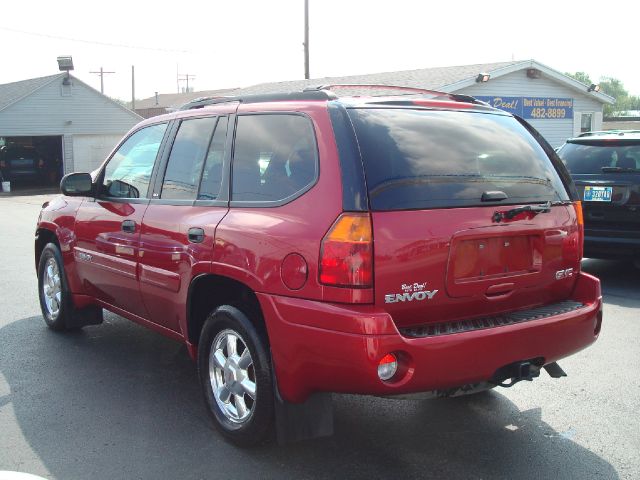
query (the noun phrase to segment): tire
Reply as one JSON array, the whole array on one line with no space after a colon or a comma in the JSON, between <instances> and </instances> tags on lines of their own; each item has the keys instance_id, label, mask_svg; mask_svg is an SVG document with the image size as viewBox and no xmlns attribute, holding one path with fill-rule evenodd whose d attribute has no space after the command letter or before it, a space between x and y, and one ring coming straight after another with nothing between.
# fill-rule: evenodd
<instances>
[{"instance_id":1,"label":"tire","mask_svg":"<svg viewBox=\"0 0 640 480\"><path fill-rule=\"evenodd\" d=\"M198 349L198 372L206 406L217 428L226 439L239 446L247 447L264 442L273 433L274 419L274 395L270 357L265 333L260 334L248 316L241 309L225 304L213 311L208 317L201 332Z\"/></svg>"},{"instance_id":2,"label":"tire","mask_svg":"<svg viewBox=\"0 0 640 480\"><path fill-rule=\"evenodd\" d=\"M46 325L51 329L57 331L63 331L70 330L71 320L73 309L61 253L57 245L53 243L48 243L44 248L40 257L38 268L38 286L40 306Z\"/></svg>"}]
</instances>

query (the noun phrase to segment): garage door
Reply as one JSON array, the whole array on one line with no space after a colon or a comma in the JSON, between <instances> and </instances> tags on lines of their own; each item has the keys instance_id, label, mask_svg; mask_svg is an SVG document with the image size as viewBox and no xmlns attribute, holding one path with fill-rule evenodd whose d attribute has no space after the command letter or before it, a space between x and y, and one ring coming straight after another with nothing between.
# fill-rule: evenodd
<instances>
[{"instance_id":1,"label":"garage door","mask_svg":"<svg viewBox=\"0 0 640 480\"><path fill-rule=\"evenodd\" d=\"M121 139L123 135L73 135L73 169L78 172L89 172L97 168L104 160L115 146Z\"/></svg>"}]
</instances>

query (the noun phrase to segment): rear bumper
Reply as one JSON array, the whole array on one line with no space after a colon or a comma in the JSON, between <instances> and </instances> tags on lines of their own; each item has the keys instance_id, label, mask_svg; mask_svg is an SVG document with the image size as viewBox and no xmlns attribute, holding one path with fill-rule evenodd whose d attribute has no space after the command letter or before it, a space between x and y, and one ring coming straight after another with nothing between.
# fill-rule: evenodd
<instances>
[{"instance_id":1,"label":"rear bumper","mask_svg":"<svg viewBox=\"0 0 640 480\"><path fill-rule=\"evenodd\" d=\"M637 232L630 232L629 236L622 232L612 234L604 235L600 232L590 232L585 230L584 251L584 257L603 258L609 258L640 257L640 237L637 237Z\"/></svg>"},{"instance_id":2,"label":"rear bumper","mask_svg":"<svg viewBox=\"0 0 640 480\"><path fill-rule=\"evenodd\" d=\"M544 358L544 363L551 363L585 348L596 340L600 328L602 302L599 279L580 272L572 298L586 305L571 312L518 324L425 338L406 338L399 333L388 314L372 306L337 305L305 300L258 294L267 325L279 390L284 399L293 402L302 402L313 392L334 392L381 395L395 395L451 388L489 380L498 368L514 362L540 357ZM392 383L381 382L376 373L380 358L393 351L401 359L400 378Z\"/></svg>"}]
</instances>

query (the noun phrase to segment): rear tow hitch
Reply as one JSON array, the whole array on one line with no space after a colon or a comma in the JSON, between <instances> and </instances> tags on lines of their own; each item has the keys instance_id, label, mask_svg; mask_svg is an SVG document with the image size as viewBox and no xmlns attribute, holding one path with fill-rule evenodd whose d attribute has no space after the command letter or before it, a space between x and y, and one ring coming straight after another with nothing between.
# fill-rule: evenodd
<instances>
[{"instance_id":1,"label":"rear tow hitch","mask_svg":"<svg viewBox=\"0 0 640 480\"><path fill-rule=\"evenodd\" d=\"M539 376L540 368L539 366L534 364L530 361L522 361L506 365L498 369L494 374L490 382L498 386L508 388L523 380L530 381Z\"/></svg>"},{"instance_id":2,"label":"rear tow hitch","mask_svg":"<svg viewBox=\"0 0 640 480\"><path fill-rule=\"evenodd\" d=\"M508 388L523 380L530 381L539 376L541 368L544 368L551 378L557 378L566 377L567 375L556 361L540 367L543 359L535 360L515 362L502 367L497 370L489 382L494 385Z\"/></svg>"}]
</instances>

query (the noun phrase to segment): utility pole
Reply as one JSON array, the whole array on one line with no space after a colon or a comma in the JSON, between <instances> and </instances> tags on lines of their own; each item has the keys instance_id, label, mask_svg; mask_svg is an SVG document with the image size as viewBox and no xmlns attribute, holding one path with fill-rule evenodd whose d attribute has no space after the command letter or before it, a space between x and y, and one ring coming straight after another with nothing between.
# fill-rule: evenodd
<instances>
[{"instance_id":1,"label":"utility pole","mask_svg":"<svg viewBox=\"0 0 640 480\"><path fill-rule=\"evenodd\" d=\"M132 102L131 110L135 110L135 73L133 64L131 68L132 82Z\"/></svg>"},{"instance_id":2,"label":"utility pole","mask_svg":"<svg viewBox=\"0 0 640 480\"><path fill-rule=\"evenodd\" d=\"M190 78L192 80L196 78L196 76L191 74L181 74L183 75L178 74L178 82L182 81L186 81L186 93L189 93L189 82Z\"/></svg>"},{"instance_id":3,"label":"utility pole","mask_svg":"<svg viewBox=\"0 0 640 480\"><path fill-rule=\"evenodd\" d=\"M305 79L310 79L309 66L309 0L305 0L305 5L304 14L305 18L304 31L304 47L305 75Z\"/></svg>"},{"instance_id":4,"label":"utility pole","mask_svg":"<svg viewBox=\"0 0 640 480\"><path fill-rule=\"evenodd\" d=\"M110 71L104 71L102 66L101 68L100 66L100 71L93 71L89 73L100 75L101 91L101 93L104 94L104 75L107 74L112 74L116 72Z\"/></svg>"}]
</instances>

